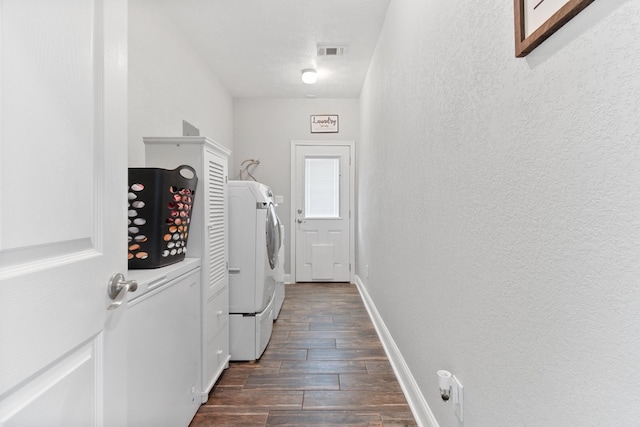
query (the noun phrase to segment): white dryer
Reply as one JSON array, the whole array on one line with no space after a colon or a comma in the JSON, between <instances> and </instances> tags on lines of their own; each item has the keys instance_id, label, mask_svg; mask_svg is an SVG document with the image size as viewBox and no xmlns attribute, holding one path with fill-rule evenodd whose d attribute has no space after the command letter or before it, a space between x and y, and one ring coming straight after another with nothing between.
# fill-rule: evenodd
<instances>
[{"instance_id":1,"label":"white dryer","mask_svg":"<svg viewBox=\"0 0 640 427\"><path fill-rule=\"evenodd\" d=\"M268 186L254 181L228 181L229 214L229 294L230 348L231 360L238 361L259 359L270 340L273 325L277 261L281 242L279 217L277 217L272 193Z\"/></svg>"},{"instance_id":2,"label":"white dryer","mask_svg":"<svg viewBox=\"0 0 640 427\"><path fill-rule=\"evenodd\" d=\"M277 320L283 304L285 297L284 272L284 250L285 252L284 235L285 231L284 229L284 225L281 224L280 228L281 234L281 243L278 255L278 260L276 268L275 281L275 289L274 316L274 320Z\"/></svg>"}]
</instances>

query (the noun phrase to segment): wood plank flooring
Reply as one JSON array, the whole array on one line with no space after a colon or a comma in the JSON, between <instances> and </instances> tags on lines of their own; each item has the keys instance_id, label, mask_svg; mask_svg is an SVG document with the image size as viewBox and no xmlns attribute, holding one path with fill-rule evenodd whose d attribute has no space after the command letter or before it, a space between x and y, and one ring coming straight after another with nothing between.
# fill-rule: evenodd
<instances>
[{"instance_id":1,"label":"wood plank flooring","mask_svg":"<svg viewBox=\"0 0 640 427\"><path fill-rule=\"evenodd\" d=\"M347 284L313 283L303 284L286 284L286 298L278 319L275 323L272 339L260 360L256 362L232 362L214 387L207 402L198 411L189 427L258 426L311 426L386 427L417 426L368 315L355 285Z\"/></svg>"}]
</instances>

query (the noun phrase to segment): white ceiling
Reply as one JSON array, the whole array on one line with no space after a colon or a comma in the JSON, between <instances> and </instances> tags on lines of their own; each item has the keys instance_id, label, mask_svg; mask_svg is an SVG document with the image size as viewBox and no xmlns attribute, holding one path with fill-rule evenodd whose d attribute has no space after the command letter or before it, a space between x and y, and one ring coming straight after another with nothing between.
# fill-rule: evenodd
<instances>
[{"instance_id":1,"label":"white ceiling","mask_svg":"<svg viewBox=\"0 0 640 427\"><path fill-rule=\"evenodd\" d=\"M217 76L234 97L317 98L355 98L359 96L386 12L389 0L162 0L169 14L186 36L196 47ZM346 45L346 54L341 57L318 57L315 48L319 44ZM312 86L301 82L301 71L304 67L318 69L318 82Z\"/></svg>"}]
</instances>

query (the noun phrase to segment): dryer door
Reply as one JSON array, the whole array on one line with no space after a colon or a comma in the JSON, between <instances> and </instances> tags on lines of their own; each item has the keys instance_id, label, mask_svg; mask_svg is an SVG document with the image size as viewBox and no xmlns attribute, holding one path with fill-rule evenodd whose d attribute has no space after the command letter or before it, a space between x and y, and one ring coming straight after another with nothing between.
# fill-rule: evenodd
<instances>
[{"instance_id":1,"label":"dryer door","mask_svg":"<svg viewBox=\"0 0 640 427\"><path fill-rule=\"evenodd\" d=\"M278 254L281 245L280 226L279 227L280 222L278 218L273 204L269 203L267 208L266 225L266 234L267 256L271 269L275 268L277 264Z\"/></svg>"}]
</instances>

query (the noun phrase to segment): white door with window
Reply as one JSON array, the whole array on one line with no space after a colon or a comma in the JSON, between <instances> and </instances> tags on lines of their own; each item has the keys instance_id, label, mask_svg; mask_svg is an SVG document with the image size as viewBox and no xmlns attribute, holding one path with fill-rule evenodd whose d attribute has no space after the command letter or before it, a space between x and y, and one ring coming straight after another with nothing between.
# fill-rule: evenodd
<instances>
[{"instance_id":1,"label":"white door with window","mask_svg":"<svg viewBox=\"0 0 640 427\"><path fill-rule=\"evenodd\" d=\"M293 228L293 242L292 263L295 267L295 282L348 282L352 281L353 237L353 220L352 216L354 168L352 164L353 150L354 146L352 142L323 144L298 142L293 142L292 188L293 210L292 214Z\"/></svg>"},{"instance_id":2,"label":"white door with window","mask_svg":"<svg viewBox=\"0 0 640 427\"><path fill-rule=\"evenodd\" d=\"M126 425L126 332L124 328L126 303L108 309L114 301L107 293L108 282L113 273L126 273L127 97L127 0L4 0L0 2L0 380L0 426L117 427Z\"/></svg>"}]
</instances>

